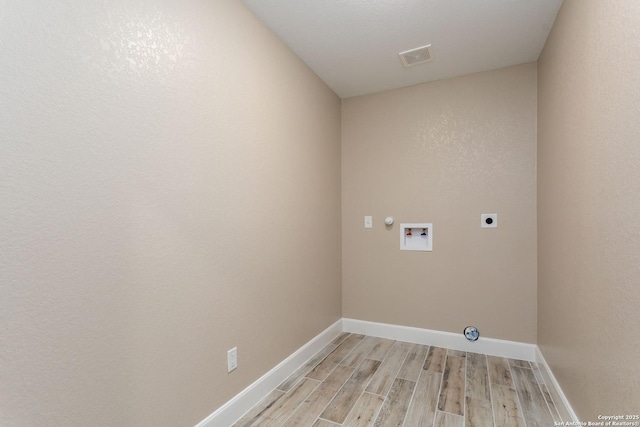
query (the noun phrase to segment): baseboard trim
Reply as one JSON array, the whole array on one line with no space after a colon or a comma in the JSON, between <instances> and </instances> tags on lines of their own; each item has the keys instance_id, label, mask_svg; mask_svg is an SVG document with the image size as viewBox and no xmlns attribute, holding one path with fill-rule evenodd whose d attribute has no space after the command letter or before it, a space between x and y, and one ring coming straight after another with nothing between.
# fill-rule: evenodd
<instances>
[{"instance_id":1,"label":"baseboard trim","mask_svg":"<svg viewBox=\"0 0 640 427\"><path fill-rule=\"evenodd\" d=\"M195 426L198 427L227 427L231 425L246 413L269 393L307 361L339 335L343 331L342 318L311 340L233 398Z\"/></svg>"},{"instance_id":2,"label":"baseboard trim","mask_svg":"<svg viewBox=\"0 0 640 427\"><path fill-rule=\"evenodd\" d=\"M550 392L558 410L563 418L563 413L567 414L572 419L568 420L563 419L563 421L567 421L580 422L570 403L560 386L551 369L547 363L539 347L536 345L536 361L539 367L542 367L541 371L546 384L550 388ZM561 409L560 404L565 407ZM560 399L555 399L557 395ZM551 390L552 386L555 390Z\"/></svg>"},{"instance_id":3,"label":"baseboard trim","mask_svg":"<svg viewBox=\"0 0 640 427\"><path fill-rule=\"evenodd\" d=\"M463 335L461 330L459 334L412 327L343 318L343 327L345 332L355 333L433 346L444 347L455 350L466 351L529 361L536 361L536 352L537 346L533 344L482 337L474 342L468 341Z\"/></svg>"},{"instance_id":4,"label":"baseboard trim","mask_svg":"<svg viewBox=\"0 0 640 427\"><path fill-rule=\"evenodd\" d=\"M196 425L196 427L228 427L240 418L308 360L328 344L342 332L357 333L371 336L427 345L530 361L538 363L549 388L554 387L561 402L555 401L556 406L563 405L572 421L579 421L537 345L532 344L481 337L478 341L470 342L461 334L419 328L343 318L337 321L222 406Z\"/></svg>"}]
</instances>

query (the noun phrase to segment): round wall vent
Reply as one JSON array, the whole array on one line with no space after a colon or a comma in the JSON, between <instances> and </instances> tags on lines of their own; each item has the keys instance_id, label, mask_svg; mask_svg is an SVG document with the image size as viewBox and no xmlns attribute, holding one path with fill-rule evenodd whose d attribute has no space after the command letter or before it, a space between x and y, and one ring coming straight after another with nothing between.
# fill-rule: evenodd
<instances>
[{"instance_id":1,"label":"round wall vent","mask_svg":"<svg viewBox=\"0 0 640 427\"><path fill-rule=\"evenodd\" d=\"M478 340L480 334L478 329L475 327L471 326L467 326L464 330L463 332L465 337L470 341L474 341Z\"/></svg>"}]
</instances>

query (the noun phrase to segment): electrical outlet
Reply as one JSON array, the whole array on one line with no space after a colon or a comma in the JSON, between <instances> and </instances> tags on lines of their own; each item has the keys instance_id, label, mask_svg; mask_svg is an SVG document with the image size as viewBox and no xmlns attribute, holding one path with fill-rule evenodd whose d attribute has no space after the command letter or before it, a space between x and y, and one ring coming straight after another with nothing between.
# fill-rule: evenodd
<instances>
[{"instance_id":1,"label":"electrical outlet","mask_svg":"<svg viewBox=\"0 0 640 427\"><path fill-rule=\"evenodd\" d=\"M498 218L496 213L492 213L494 214L481 214L481 228L497 228L497 222Z\"/></svg>"},{"instance_id":2,"label":"electrical outlet","mask_svg":"<svg viewBox=\"0 0 640 427\"><path fill-rule=\"evenodd\" d=\"M237 347L235 347L227 351L228 372L232 372L234 370L238 367L237 351Z\"/></svg>"}]
</instances>

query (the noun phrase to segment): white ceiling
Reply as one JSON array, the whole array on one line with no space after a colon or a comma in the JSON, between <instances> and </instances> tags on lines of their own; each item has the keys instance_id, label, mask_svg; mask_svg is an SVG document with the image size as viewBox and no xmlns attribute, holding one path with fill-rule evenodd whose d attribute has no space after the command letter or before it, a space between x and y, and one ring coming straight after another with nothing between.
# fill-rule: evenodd
<instances>
[{"instance_id":1,"label":"white ceiling","mask_svg":"<svg viewBox=\"0 0 640 427\"><path fill-rule=\"evenodd\" d=\"M342 98L354 96L523 63L536 61L543 47L562 0L242 0L250 9ZM428 44L432 45L433 61L407 68L402 66L398 53Z\"/></svg>"}]
</instances>

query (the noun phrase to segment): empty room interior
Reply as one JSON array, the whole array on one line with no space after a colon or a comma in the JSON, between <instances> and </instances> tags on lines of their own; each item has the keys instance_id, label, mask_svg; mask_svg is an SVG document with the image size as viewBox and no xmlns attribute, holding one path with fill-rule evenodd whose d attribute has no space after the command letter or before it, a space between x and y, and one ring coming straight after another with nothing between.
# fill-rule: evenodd
<instances>
[{"instance_id":1,"label":"empty room interior","mask_svg":"<svg viewBox=\"0 0 640 427\"><path fill-rule=\"evenodd\" d=\"M640 2L625 0L431 0L427 1L201 0L115 0L96 2L9 0L0 2L0 426L171 426L290 425L332 427L352 425L457 426L630 425L640 426Z\"/></svg>"}]
</instances>

